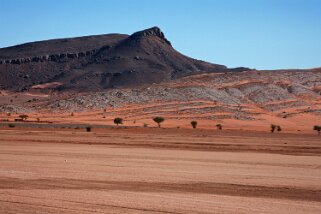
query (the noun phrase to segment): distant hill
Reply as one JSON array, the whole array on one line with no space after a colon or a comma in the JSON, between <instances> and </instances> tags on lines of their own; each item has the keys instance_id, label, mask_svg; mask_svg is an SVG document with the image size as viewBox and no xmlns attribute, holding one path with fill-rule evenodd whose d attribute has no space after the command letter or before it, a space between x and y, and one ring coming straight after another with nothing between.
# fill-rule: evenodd
<instances>
[{"instance_id":1,"label":"distant hill","mask_svg":"<svg viewBox=\"0 0 321 214\"><path fill-rule=\"evenodd\" d=\"M34 42L0 49L0 89L4 90L21 91L30 90L33 86L55 82L55 87L51 90L64 91L98 91L109 88L138 86L144 84L157 83L195 74L214 72L227 72L232 71L237 72L247 70L247 68L228 69L226 66L208 63L203 61L193 59L183 55L175 50L158 27L154 27L149 29L137 32L131 35L117 34L112 34L53 40Z\"/></svg>"},{"instance_id":2,"label":"distant hill","mask_svg":"<svg viewBox=\"0 0 321 214\"><path fill-rule=\"evenodd\" d=\"M190 58L176 51L160 29L154 27L130 35L114 34L92 36L34 42L0 49L0 113L13 112L71 112L88 111L115 108L129 104L133 109L129 111L125 108L123 116L127 118L131 116L138 118L149 118L151 114L164 115L172 118L218 120L229 119L267 121L268 125L271 119L294 123L304 116L312 117L313 123L317 124L321 114L321 68L307 69L288 69L268 71L260 71L242 67L231 69L223 65L214 64Z\"/></svg>"}]
</instances>

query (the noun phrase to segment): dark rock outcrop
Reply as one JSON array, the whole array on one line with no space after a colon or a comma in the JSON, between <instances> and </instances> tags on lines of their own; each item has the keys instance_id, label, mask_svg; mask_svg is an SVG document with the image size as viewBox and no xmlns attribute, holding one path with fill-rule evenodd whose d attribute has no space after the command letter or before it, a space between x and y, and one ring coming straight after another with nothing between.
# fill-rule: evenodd
<instances>
[{"instance_id":1,"label":"dark rock outcrop","mask_svg":"<svg viewBox=\"0 0 321 214\"><path fill-rule=\"evenodd\" d=\"M63 53L55 54L40 56L35 56L31 58L28 57L26 58L12 59L0 60L0 64L17 64L19 65L24 63L37 62L48 62L46 61L58 62L59 60L68 59L77 59L82 58L87 56L91 56L98 50L90 50L90 51L75 53Z\"/></svg>"},{"instance_id":2,"label":"dark rock outcrop","mask_svg":"<svg viewBox=\"0 0 321 214\"><path fill-rule=\"evenodd\" d=\"M0 49L0 84L3 89L14 90L28 90L35 84L55 82L62 83L58 90L78 90L76 91L100 90L108 88L136 86L144 84L150 84L195 74L210 72L227 72L232 71L222 65L213 64L193 59L183 55L175 50L162 32L158 27L142 30L131 35L115 34L63 39L36 42Z\"/></svg>"},{"instance_id":3,"label":"dark rock outcrop","mask_svg":"<svg viewBox=\"0 0 321 214\"><path fill-rule=\"evenodd\" d=\"M143 37L154 36L158 37L163 40L169 45L171 45L171 43L166 39L164 33L160 30L161 29L157 27L153 27L142 31L139 31L135 33L130 36L131 39L139 39Z\"/></svg>"}]
</instances>

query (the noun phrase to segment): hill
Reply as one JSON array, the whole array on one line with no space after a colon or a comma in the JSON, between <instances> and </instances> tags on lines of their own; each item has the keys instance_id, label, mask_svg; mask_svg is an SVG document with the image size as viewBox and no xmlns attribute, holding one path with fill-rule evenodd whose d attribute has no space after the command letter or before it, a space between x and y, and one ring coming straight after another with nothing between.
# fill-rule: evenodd
<instances>
[{"instance_id":1,"label":"hill","mask_svg":"<svg viewBox=\"0 0 321 214\"><path fill-rule=\"evenodd\" d=\"M27 91L36 85L42 84L46 84L54 82L59 83L55 89L59 91L97 91L110 88L138 86L144 84L157 83L179 78L188 75L211 72L224 72L231 71L226 66L208 63L190 58L176 51L165 37L163 32L157 27L153 27L130 35L118 34L112 34L63 39L34 42L0 49L0 89L4 90L19 91ZM234 71L248 70L245 67Z\"/></svg>"},{"instance_id":2,"label":"hill","mask_svg":"<svg viewBox=\"0 0 321 214\"><path fill-rule=\"evenodd\" d=\"M294 69L267 71L261 71L242 68L230 69L223 65L213 64L190 58L176 51L160 29L156 27L137 32L131 35L113 34L36 42L0 49L0 76L0 111L4 120L8 119L6 112L14 114L25 113L38 115L40 112L46 120L54 121L58 118L75 122L100 123L106 123L106 118L111 119L116 116L120 116L130 121L139 121L143 123L156 115L163 116L177 124L186 125L192 120L206 121L211 120L223 123L239 124L240 121L246 122L246 126L253 122L255 127L261 126L265 129L272 123L280 124L297 130L299 124L306 128L319 123L321 115L321 68L300 70ZM84 112L84 116L70 117L70 112ZM211 122L205 122L210 126Z\"/></svg>"}]
</instances>

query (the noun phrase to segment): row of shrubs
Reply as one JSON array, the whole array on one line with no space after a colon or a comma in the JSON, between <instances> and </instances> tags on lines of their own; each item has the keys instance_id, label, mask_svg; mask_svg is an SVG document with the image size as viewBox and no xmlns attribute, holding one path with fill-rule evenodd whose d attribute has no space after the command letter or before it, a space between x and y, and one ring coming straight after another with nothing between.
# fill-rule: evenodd
<instances>
[{"instance_id":1,"label":"row of shrubs","mask_svg":"<svg viewBox=\"0 0 321 214\"><path fill-rule=\"evenodd\" d=\"M271 124L270 128L271 133L274 133L275 131L280 132L282 131L282 129L280 125ZM161 127L161 123L165 121L165 118L161 117L154 117L153 120L157 124L159 128ZM18 116L21 119L16 119L16 121L23 121L27 120L29 116L25 114L23 114ZM118 117L114 119L114 123L118 126L119 124L123 124L123 118ZM317 132L319 136L321 132L321 126L317 125L316 124L313 128L314 131L318 131ZM197 128L198 122L196 121L191 121L191 126L195 129ZM218 130L222 130L223 128L224 127L220 124L217 124L216 126ZM89 133L91 131L91 127L87 127L86 129ZM16 127L12 124L9 124L9 127L14 128L12 127ZM148 125L149 124L144 124L144 127L147 127ZM37 118L37 121L40 121L40 118ZM73 112L70 116L74 116ZM8 113L9 117L10 116L12 115Z\"/></svg>"},{"instance_id":2,"label":"row of shrubs","mask_svg":"<svg viewBox=\"0 0 321 214\"><path fill-rule=\"evenodd\" d=\"M275 131L280 132L282 131L282 129L280 125L271 124L270 128L271 133L274 133ZM157 123L159 128L161 127L161 123L165 121L166 120L162 117L157 117L153 118L153 121ZM123 119L118 117L114 119L114 123L118 125L123 123ZM313 130L317 131L319 136L321 132L321 126L315 125L313 128ZM196 121L191 121L191 126L195 129L197 128L198 122ZM217 124L216 126L218 130L222 130L223 128L222 124ZM145 124L144 123L144 127L146 127L149 125Z\"/></svg>"},{"instance_id":3,"label":"row of shrubs","mask_svg":"<svg viewBox=\"0 0 321 214\"><path fill-rule=\"evenodd\" d=\"M161 123L165 121L165 118L161 117L157 117L153 118L153 121L157 124L159 128L161 127ZM118 117L114 119L114 123L118 126L119 124L123 124L123 119ZM191 125L193 128L197 128L198 122L196 121L191 121ZM220 124L218 124L216 125L217 129L222 130L223 126ZM144 123L144 127L146 127L149 125L145 124Z\"/></svg>"},{"instance_id":4,"label":"row of shrubs","mask_svg":"<svg viewBox=\"0 0 321 214\"><path fill-rule=\"evenodd\" d=\"M273 124L271 124L271 133L274 133L275 131L279 132L283 131L282 130L281 126ZM159 128L162 126L160 125L165 119L161 117L156 117L152 119L157 123ZM118 117L114 119L114 123L118 126L119 124L123 124L123 119ZM317 126L317 125L313 127L313 130L317 131L319 136L321 132L321 126ZM198 122L196 121L191 121L191 126L195 129L197 128ZM222 130L223 128L224 127L220 124L217 124L216 126L218 130ZM91 132L91 127L86 127L86 131L89 132ZM9 124L9 128L10 127L14 127L14 125L12 126L12 124ZM144 123L144 127L146 127L149 125L145 124Z\"/></svg>"}]
</instances>

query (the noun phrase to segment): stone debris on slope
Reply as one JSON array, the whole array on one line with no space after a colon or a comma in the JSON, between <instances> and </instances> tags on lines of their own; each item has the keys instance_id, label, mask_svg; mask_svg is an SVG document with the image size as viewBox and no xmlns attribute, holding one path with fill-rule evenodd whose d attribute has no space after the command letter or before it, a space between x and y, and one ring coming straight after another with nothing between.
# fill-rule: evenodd
<instances>
[{"instance_id":1,"label":"stone debris on slope","mask_svg":"<svg viewBox=\"0 0 321 214\"><path fill-rule=\"evenodd\" d=\"M263 112L285 111L290 108L295 111L281 114L280 117L289 116L302 113L308 113L319 114L321 102L321 95L314 88L321 86L321 72L285 71L281 72L259 71L255 72L251 71L234 74L210 74L196 75L173 81L159 84L154 84L143 87L111 89L103 92L93 92L75 96L71 95L67 98L58 98L44 102L40 105L27 103L22 105L1 105L0 112L17 111L22 112L47 110L58 112L71 112L105 109L110 108L116 109L128 105L163 104L155 107L142 107L147 110L142 112L147 115L150 112L162 114L178 115L181 119L185 115L194 115L195 117L210 118L228 118L245 119L250 120ZM133 116L139 112L132 112Z\"/></svg>"}]
</instances>

